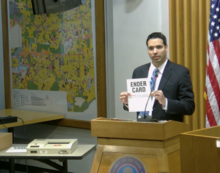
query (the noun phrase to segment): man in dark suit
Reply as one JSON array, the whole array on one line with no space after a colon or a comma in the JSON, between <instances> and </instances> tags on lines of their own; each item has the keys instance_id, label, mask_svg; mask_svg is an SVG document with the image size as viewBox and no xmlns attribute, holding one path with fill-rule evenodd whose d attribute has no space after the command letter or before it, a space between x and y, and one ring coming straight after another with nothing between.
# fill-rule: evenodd
<instances>
[{"instance_id":1,"label":"man in dark suit","mask_svg":"<svg viewBox=\"0 0 220 173\"><path fill-rule=\"evenodd\" d=\"M151 114L153 119L162 120L173 120L183 122L183 115L192 115L195 109L194 96L189 71L186 67L174 63L167 59L167 55L168 47L166 37L161 33L156 32L149 35L147 39L146 44L148 48L148 53L152 61L153 62L138 67L134 70L132 78L151 78L153 72L156 68L160 71L156 73L157 78L156 79L155 90L150 93L153 98L153 108ZM129 109L128 100L128 96L131 94L123 91L120 95L120 99L124 105L124 109L127 110ZM139 111L137 114L139 115Z\"/></svg>"}]
</instances>

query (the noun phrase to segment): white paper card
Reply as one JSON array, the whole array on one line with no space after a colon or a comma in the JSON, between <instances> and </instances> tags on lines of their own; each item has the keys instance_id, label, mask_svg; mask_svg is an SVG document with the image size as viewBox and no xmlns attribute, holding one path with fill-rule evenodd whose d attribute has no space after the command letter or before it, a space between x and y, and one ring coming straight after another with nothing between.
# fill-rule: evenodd
<instances>
[{"instance_id":1,"label":"white paper card","mask_svg":"<svg viewBox=\"0 0 220 173\"><path fill-rule=\"evenodd\" d=\"M128 97L129 112L146 111L152 111L152 104L150 96L150 86L148 78L141 78L139 79L127 79L127 92L131 94L132 95ZM147 105L147 107L145 106ZM146 110L145 108L146 107Z\"/></svg>"},{"instance_id":2,"label":"white paper card","mask_svg":"<svg viewBox=\"0 0 220 173\"><path fill-rule=\"evenodd\" d=\"M216 147L219 148L220 148L220 140L216 140Z\"/></svg>"},{"instance_id":3,"label":"white paper card","mask_svg":"<svg viewBox=\"0 0 220 173\"><path fill-rule=\"evenodd\" d=\"M26 146L20 146L18 147L11 147L5 152L10 153L15 153L26 152L27 150L26 151Z\"/></svg>"}]
</instances>

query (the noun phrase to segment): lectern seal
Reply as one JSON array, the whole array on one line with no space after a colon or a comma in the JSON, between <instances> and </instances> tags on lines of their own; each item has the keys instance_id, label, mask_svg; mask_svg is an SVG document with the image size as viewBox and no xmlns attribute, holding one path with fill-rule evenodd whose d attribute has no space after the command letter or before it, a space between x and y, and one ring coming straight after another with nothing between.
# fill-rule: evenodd
<instances>
[{"instance_id":1,"label":"lectern seal","mask_svg":"<svg viewBox=\"0 0 220 173\"><path fill-rule=\"evenodd\" d=\"M134 156L129 155L125 155L125 156L120 157L113 163L112 164L110 168L109 173L148 173L147 169L144 163L138 158Z\"/></svg>"}]
</instances>

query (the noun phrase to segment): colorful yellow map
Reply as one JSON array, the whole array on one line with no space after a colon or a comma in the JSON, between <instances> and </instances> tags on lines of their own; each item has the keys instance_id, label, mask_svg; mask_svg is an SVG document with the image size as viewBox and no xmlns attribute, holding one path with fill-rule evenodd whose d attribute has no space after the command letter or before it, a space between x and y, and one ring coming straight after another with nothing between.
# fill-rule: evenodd
<instances>
[{"instance_id":1,"label":"colorful yellow map","mask_svg":"<svg viewBox=\"0 0 220 173\"><path fill-rule=\"evenodd\" d=\"M35 90L52 91L66 91L67 95L68 111L77 112L84 112L95 98L95 85L94 62L93 52L92 31L91 0L83 0L81 5L71 10L60 13L37 15L33 15L31 0L10 0L9 4L10 14L10 24L11 30L16 26L21 27L21 47L16 47L11 49L11 53L13 89Z\"/></svg>"}]
</instances>

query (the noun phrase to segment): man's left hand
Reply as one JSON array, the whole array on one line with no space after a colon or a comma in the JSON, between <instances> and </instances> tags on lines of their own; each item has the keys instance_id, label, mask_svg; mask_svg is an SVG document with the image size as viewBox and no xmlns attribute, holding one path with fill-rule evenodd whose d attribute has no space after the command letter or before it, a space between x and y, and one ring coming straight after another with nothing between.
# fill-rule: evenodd
<instances>
[{"instance_id":1,"label":"man's left hand","mask_svg":"<svg viewBox=\"0 0 220 173\"><path fill-rule=\"evenodd\" d=\"M156 90L158 91L154 91L151 93L151 97L152 96L157 100L158 100L159 103L164 107L166 104L166 99L164 95L162 90Z\"/></svg>"}]
</instances>

